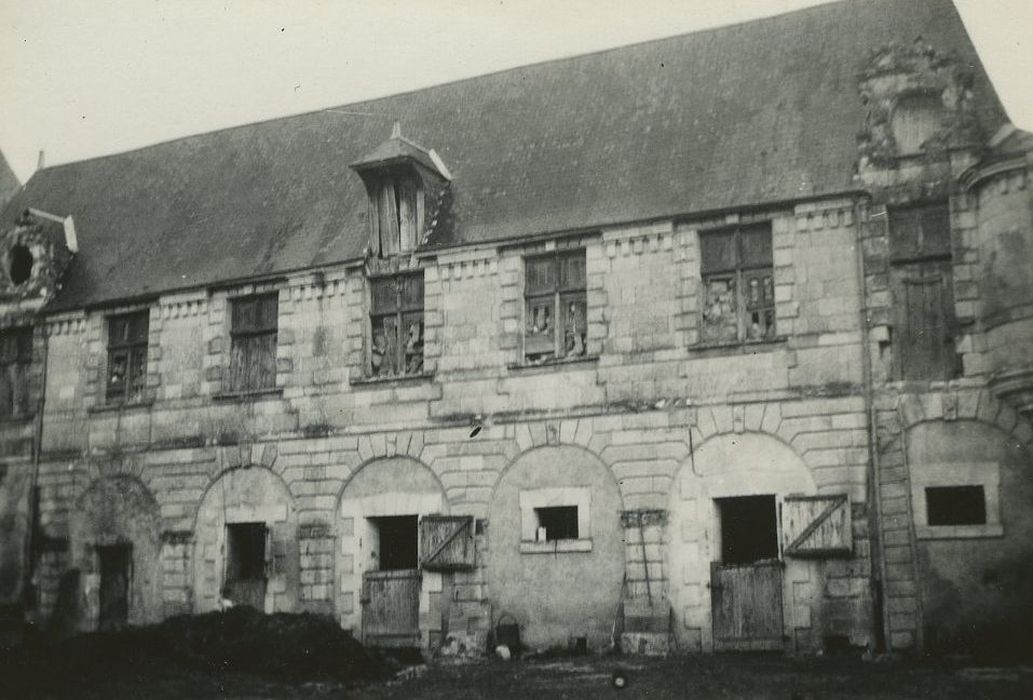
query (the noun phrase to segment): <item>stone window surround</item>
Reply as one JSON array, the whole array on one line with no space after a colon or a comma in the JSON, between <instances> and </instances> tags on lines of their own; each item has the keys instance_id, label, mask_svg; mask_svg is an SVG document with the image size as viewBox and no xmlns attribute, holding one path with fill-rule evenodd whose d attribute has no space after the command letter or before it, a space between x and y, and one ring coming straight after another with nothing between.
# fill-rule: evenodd
<instances>
[{"instance_id":1,"label":"stone window surround","mask_svg":"<svg viewBox=\"0 0 1033 700\"><path fill-rule=\"evenodd\" d=\"M521 516L521 535L520 550L521 554L588 552L592 551L591 524L591 489L587 487L553 487L521 490L519 494L519 504ZM578 510L578 528L579 538L575 540L559 540L539 542L535 539L538 520L535 511L540 507L575 506Z\"/></svg>"},{"instance_id":2,"label":"stone window surround","mask_svg":"<svg viewBox=\"0 0 1033 700\"><path fill-rule=\"evenodd\" d=\"M155 391L151 377L157 372L157 346L156 337L158 328L154 322L157 303L141 302L140 303L119 305L99 311L91 320L92 323L98 323L100 327L100 353L101 359L97 371L95 400L90 410L94 412L114 411L129 408L150 406L153 402ZM145 370L145 384L142 400L131 402L107 401L106 390L109 367L109 343L110 319L148 310L148 340Z\"/></svg>"},{"instance_id":3,"label":"stone window surround","mask_svg":"<svg viewBox=\"0 0 1033 700\"><path fill-rule=\"evenodd\" d=\"M235 300L270 293L280 294L284 287L282 279L240 285L212 290L210 293L212 298L222 297L224 304L223 318L216 328L222 351L222 356L219 362L222 376L214 395L214 399L234 399L238 397L277 394L282 393L281 373L277 371L274 386L262 389L242 391L231 389L229 377L231 357L232 304ZM283 338L281 333L284 301L281 297L278 301L277 328L277 355Z\"/></svg>"},{"instance_id":4,"label":"stone window surround","mask_svg":"<svg viewBox=\"0 0 1033 700\"><path fill-rule=\"evenodd\" d=\"M148 390L147 385L147 376L152 354L150 339L150 306L144 305L134 311L121 311L117 313L104 313L103 324L104 369L102 377L103 383L100 393L101 404L108 406L131 406L147 403ZM131 316L143 312L147 312L147 341L145 350L143 371L144 379L144 385L140 397L136 400L130 400L128 391L124 392L123 397L113 397L108 395L108 383L110 379L112 353L119 349L132 348L131 344L112 347L111 330L113 321ZM127 375L124 381L128 385L130 381L128 368L132 365L131 358L127 363Z\"/></svg>"},{"instance_id":5,"label":"stone window surround","mask_svg":"<svg viewBox=\"0 0 1033 700\"><path fill-rule=\"evenodd\" d=\"M917 539L954 539L998 537L1003 535L1003 526L1000 520L1000 468L998 462L966 462L962 463L939 463L912 465L910 470L912 505ZM961 525L931 526L927 524L926 487L982 486L985 494L986 523L977 525Z\"/></svg>"}]
</instances>

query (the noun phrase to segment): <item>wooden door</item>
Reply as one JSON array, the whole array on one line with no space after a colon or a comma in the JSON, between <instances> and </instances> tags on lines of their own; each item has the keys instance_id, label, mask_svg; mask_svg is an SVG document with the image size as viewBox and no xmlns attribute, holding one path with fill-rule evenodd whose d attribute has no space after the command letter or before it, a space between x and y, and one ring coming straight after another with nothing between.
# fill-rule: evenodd
<instances>
[{"instance_id":1,"label":"wooden door","mask_svg":"<svg viewBox=\"0 0 1033 700\"><path fill-rule=\"evenodd\" d=\"M363 643L372 646L383 646L404 647L420 645L419 622L419 601L421 582L420 569L403 570L377 571L366 572L363 577L362 614Z\"/></svg>"},{"instance_id":2,"label":"wooden door","mask_svg":"<svg viewBox=\"0 0 1033 700\"><path fill-rule=\"evenodd\" d=\"M99 607L98 630L103 631L119 630L128 624L129 593L131 557L131 545L116 545L112 546L97 547L100 566Z\"/></svg>"},{"instance_id":3,"label":"wooden door","mask_svg":"<svg viewBox=\"0 0 1033 700\"><path fill-rule=\"evenodd\" d=\"M951 287L950 262L930 262L894 268L895 288L899 335L897 339L898 378L908 380L946 380L956 375L957 357L953 341L954 329L954 305Z\"/></svg>"},{"instance_id":4,"label":"wooden door","mask_svg":"<svg viewBox=\"0 0 1033 700\"><path fill-rule=\"evenodd\" d=\"M714 650L777 650L783 648L782 563L776 559L745 564L724 564L714 561L711 566L711 591L713 618Z\"/></svg>"}]
</instances>

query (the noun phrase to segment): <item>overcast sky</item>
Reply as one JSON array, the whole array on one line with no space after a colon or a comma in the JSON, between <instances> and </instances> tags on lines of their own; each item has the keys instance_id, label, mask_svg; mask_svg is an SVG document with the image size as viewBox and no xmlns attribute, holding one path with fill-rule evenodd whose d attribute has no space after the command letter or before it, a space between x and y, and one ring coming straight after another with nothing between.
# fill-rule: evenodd
<instances>
[{"instance_id":1,"label":"overcast sky","mask_svg":"<svg viewBox=\"0 0 1033 700\"><path fill-rule=\"evenodd\" d=\"M179 136L347 103L511 67L780 13L817 4L818 0L439 0L365 0L289 2L269 0L0 0L0 147L23 182L35 171L38 151L44 148L48 165L122 151ZM1029 36L1033 23L1033 0L954 0L1014 123L1033 130L1033 49Z\"/></svg>"}]
</instances>

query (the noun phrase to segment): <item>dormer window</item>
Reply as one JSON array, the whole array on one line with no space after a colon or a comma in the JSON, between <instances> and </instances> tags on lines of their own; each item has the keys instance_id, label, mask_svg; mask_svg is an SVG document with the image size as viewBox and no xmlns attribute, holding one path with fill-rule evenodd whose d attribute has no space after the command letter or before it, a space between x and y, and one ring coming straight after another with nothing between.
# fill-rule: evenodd
<instances>
[{"instance_id":1,"label":"dormer window","mask_svg":"<svg viewBox=\"0 0 1033 700\"><path fill-rule=\"evenodd\" d=\"M370 256L374 258L386 258L411 252L422 243L433 228L440 196L446 191L451 175L439 156L432 150L427 150L401 135L401 126L396 123L389 138L364 157L351 166L363 180L369 199L369 242Z\"/></svg>"},{"instance_id":2,"label":"dormer window","mask_svg":"<svg viewBox=\"0 0 1033 700\"><path fill-rule=\"evenodd\" d=\"M413 172L387 172L383 178L378 178L372 183L370 200L371 242L373 246L373 254L377 257L388 257L395 254L412 251L417 245L419 238L419 224L423 219L424 200L423 191L418 179Z\"/></svg>"},{"instance_id":3,"label":"dormer window","mask_svg":"<svg viewBox=\"0 0 1033 700\"><path fill-rule=\"evenodd\" d=\"M893 111L892 118L892 128L898 155L905 156L920 154L925 143L941 129L941 117L943 110L943 104L940 96L929 93L920 93L903 96L899 101Z\"/></svg>"}]
</instances>

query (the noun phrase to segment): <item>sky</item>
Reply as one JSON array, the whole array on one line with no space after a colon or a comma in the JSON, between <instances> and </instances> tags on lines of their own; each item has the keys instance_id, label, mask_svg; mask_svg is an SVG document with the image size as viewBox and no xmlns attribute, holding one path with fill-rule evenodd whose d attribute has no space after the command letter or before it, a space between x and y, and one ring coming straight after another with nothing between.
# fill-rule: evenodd
<instances>
[{"instance_id":1,"label":"sky","mask_svg":"<svg viewBox=\"0 0 1033 700\"><path fill-rule=\"evenodd\" d=\"M265 0L0 0L0 148L23 183L36 169L40 149L49 165L120 152L181 136L358 101L517 66L718 26L820 4L823 0L632 0L353 0L293 2ZM1033 91L1028 89L1033 71L1033 0L954 0L1014 124L1033 131Z\"/></svg>"}]
</instances>

